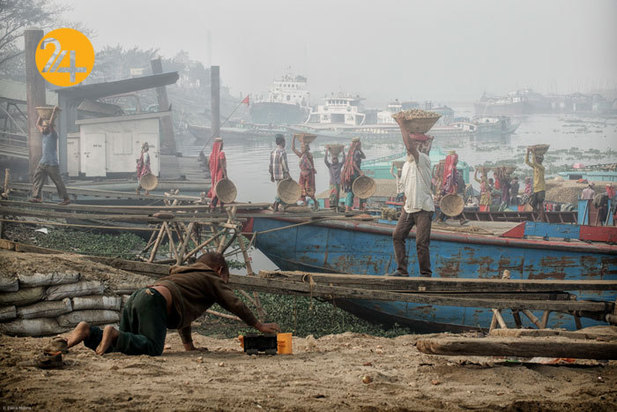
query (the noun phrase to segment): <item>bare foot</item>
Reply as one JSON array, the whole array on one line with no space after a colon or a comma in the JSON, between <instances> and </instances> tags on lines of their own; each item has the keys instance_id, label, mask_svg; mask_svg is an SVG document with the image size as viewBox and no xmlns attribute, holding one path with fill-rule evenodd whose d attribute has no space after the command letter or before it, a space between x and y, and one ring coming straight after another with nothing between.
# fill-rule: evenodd
<instances>
[{"instance_id":1,"label":"bare foot","mask_svg":"<svg viewBox=\"0 0 617 412\"><path fill-rule=\"evenodd\" d=\"M115 342L119 335L119 332L112 326L109 325L104 328L103 333L102 339L100 343L97 347L95 352L99 355L103 355L114 342Z\"/></svg>"},{"instance_id":2,"label":"bare foot","mask_svg":"<svg viewBox=\"0 0 617 412\"><path fill-rule=\"evenodd\" d=\"M89 336L90 332L90 325L85 322L80 322L70 334L67 339L67 348L72 347L81 342Z\"/></svg>"}]
</instances>

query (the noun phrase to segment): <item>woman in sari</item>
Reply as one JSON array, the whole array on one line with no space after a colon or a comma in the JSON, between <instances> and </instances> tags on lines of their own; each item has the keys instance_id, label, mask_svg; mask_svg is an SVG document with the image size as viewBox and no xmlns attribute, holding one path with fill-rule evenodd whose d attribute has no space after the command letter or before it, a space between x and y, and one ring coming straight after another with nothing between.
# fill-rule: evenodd
<instances>
[{"instance_id":1,"label":"woman in sari","mask_svg":"<svg viewBox=\"0 0 617 412\"><path fill-rule=\"evenodd\" d=\"M136 191L137 195L139 195L142 188L141 183L141 178L146 175L152 173L150 164L149 145L147 142L144 142L141 147L141 152L140 157L137 161L136 169L138 184ZM147 196L149 195L149 191L145 189L145 195Z\"/></svg>"},{"instance_id":2,"label":"woman in sari","mask_svg":"<svg viewBox=\"0 0 617 412\"><path fill-rule=\"evenodd\" d=\"M298 151L295 146L295 142L298 136L294 135L292 142L292 151L299 157L300 177L298 182L302 190L302 197L305 205L308 205L308 198L312 199L313 203L313 207L316 211L319 206L315 197L316 186L315 185L315 178L316 170L314 166L314 161L308 143L302 141L301 151Z\"/></svg>"},{"instance_id":3,"label":"woman in sari","mask_svg":"<svg viewBox=\"0 0 617 412\"><path fill-rule=\"evenodd\" d=\"M361 160L367 158L361 149L361 143L359 138L353 138L344 163L341 182L343 186L343 189L346 194L346 199L345 204L347 212L351 211L354 201L354 197L352 189L352 186L355 179L364 174L361 170ZM360 210L364 210L364 201L360 198Z\"/></svg>"},{"instance_id":4,"label":"woman in sari","mask_svg":"<svg viewBox=\"0 0 617 412\"><path fill-rule=\"evenodd\" d=\"M211 198L210 207L212 210L216 207L219 201L215 189L218 182L222 179L227 178L226 161L225 154L223 151L223 141L220 137L215 139L209 159L209 167L211 179L211 186L209 191L207 197ZM219 206L223 207L222 201Z\"/></svg>"}]
</instances>

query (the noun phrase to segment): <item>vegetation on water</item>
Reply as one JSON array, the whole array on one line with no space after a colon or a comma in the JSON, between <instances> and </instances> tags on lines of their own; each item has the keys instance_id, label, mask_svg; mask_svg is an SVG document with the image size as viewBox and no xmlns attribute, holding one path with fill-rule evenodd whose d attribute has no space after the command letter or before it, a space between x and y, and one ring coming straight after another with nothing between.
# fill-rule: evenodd
<instances>
[{"instance_id":1,"label":"vegetation on water","mask_svg":"<svg viewBox=\"0 0 617 412\"><path fill-rule=\"evenodd\" d=\"M131 233L107 234L102 234L91 231L85 231L54 227L46 228L46 233L42 231L27 230L22 226L11 225L7 230L7 238L18 241L36 245L42 247L56 249L79 254L117 257L125 259L132 259L145 245L145 241L140 237Z\"/></svg>"},{"instance_id":2,"label":"vegetation on water","mask_svg":"<svg viewBox=\"0 0 617 412\"><path fill-rule=\"evenodd\" d=\"M391 328L374 324L361 319L337 307L336 302L332 303L320 301L309 297L259 293L260 302L266 314L265 322L275 322L280 325L282 332L291 332L295 336L304 337L312 334L316 338L326 335L348 332L363 333L377 336L390 337L413 333L408 329L395 324ZM203 317L200 326L193 329L204 335L230 338L247 333L256 333L256 330L239 321L221 318L214 315L208 314ZM243 295L237 294L250 308L256 314L257 310ZM211 310L226 313L220 306L214 305Z\"/></svg>"}]
</instances>

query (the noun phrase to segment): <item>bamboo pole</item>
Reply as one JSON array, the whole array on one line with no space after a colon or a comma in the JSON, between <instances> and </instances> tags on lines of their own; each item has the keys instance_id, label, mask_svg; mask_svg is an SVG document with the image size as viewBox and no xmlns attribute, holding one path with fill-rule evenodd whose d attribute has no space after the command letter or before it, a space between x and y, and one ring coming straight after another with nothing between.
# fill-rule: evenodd
<instances>
[{"instance_id":1,"label":"bamboo pole","mask_svg":"<svg viewBox=\"0 0 617 412\"><path fill-rule=\"evenodd\" d=\"M501 328L506 329L507 329L507 325L504 320L499 309L492 309L494 315Z\"/></svg>"},{"instance_id":2,"label":"bamboo pole","mask_svg":"<svg viewBox=\"0 0 617 412\"><path fill-rule=\"evenodd\" d=\"M154 245L151 252L149 259L146 261L151 264L154 260L159 246L162 240L163 234L165 233L163 225L167 222L163 222L160 229Z\"/></svg>"},{"instance_id":3,"label":"bamboo pole","mask_svg":"<svg viewBox=\"0 0 617 412\"><path fill-rule=\"evenodd\" d=\"M175 243L173 239L173 237L168 225L167 226L167 222L164 222L166 233L168 237L168 241L170 253L170 258L172 258L172 256L176 258L176 261L178 258L178 254L175 247Z\"/></svg>"},{"instance_id":4,"label":"bamboo pole","mask_svg":"<svg viewBox=\"0 0 617 412\"><path fill-rule=\"evenodd\" d=\"M181 265L184 261L184 254L186 250L190 237L192 231L195 223L191 222L185 230L185 235L183 240L179 247L176 264Z\"/></svg>"},{"instance_id":5,"label":"bamboo pole","mask_svg":"<svg viewBox=\"0 0 617 412\"><path fill-rule=\"evenodd\" d=\"M523 315L524 314L540 329L542 329L542 324L539 320L530 310L526 309L522 310Z\"/></svg>"},{"instance_id":6,"label":"bamboo pole","mask_svg":"<svg viewBox=\"0 0 617 412\"><path fill-rule=\"evenodd\" d=\"M225 230L222 230L217 233L204 242L199 245L188 253L185 258L185 260L189 258L209 244L213 241L217 239L224 231Z\"/></svg>"}]
</instances>

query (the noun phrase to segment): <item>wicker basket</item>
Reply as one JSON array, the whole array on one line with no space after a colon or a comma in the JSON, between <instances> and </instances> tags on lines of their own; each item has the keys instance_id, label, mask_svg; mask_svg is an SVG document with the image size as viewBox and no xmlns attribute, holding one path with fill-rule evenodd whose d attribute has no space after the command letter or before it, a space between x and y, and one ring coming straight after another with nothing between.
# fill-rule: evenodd
<instances>
[{"instance_id":1,"label":"wicker basket","mask_svg":"<svg viewBox=\"0 0 617 412\"><path fill-rule=\"evenodd\" d=\"M299 134L295 134L294 137L296 137L301 143L305 144L309 144L313 142L316 139L317 135L306 133L301 133Z\"/></svg>"},{"instance_id":2,"label":"wicker basket","mask_svg":"<svg viewBox=\"0 0 617 412\"><path fill-rule=\"evenodd\" d=\"M232 203L235 201L237 194L237 189L234 183L229 179L224 178L218 181L215 187L215 191L216 195L220 201L220 202L225 203Z\"/></svg>"},{"instance_id":3,"label":"wicker basket","mask_svg":"<svg viewBox=\"0 0 617 412\"><path fill-rule=\"evenodd\" d=\"M550 146L551 145L545 144L540 144L536 145L530 146L531 151L533 152L537 155L544 155L548 150Z\"/></svg>"},{"instance_id":4,"label":"wicker basket","mask_svg":"<svg viewBox=\"0 0 617 412\"><path fill-rule=\"evenodd\" d=\"M295 204L299 199L301 195L302 191L300 185L292 179L290 178L281 181L277 186L277 194L281 201L287 204Z\"/></svg>"},{"instance_id":5,"label":"wicker basket","mask_svg":"<svg viewBox=\"0 0 617 412\"><path fill-rule=\"evenodd\" d=\"M141 177L139 181L140 186L144 189L148 191L151 191L155 189L158 185L158 178L154 175L150 173Z\"/></svg>"},{"instance_id":6,"label":"wicker basket","mask_svg":"<svg viewBox=\"0 0 617 412\"><path fill-rule=\"evenodd\" d=\"M355 196L361 199L366 199L371 197L375 193L376 189L376 185L375 180L367 176L358 176L354 181L352 185L352 191Z\"/></svg>"},{"instance_id":7,"label":"wicker basket","mask_svg":"<svg viewBox=\"0 0 617 412\"><path fill-rule=\"evenodd\" d=\"M340 144L329 144L326 146L332 156L337 156L343 151L344 147L344 145Z\"/></svg>"},{"instance_id":8,"label":"wicker basket","mask_svg":"<svg viewBox=\"0 0 617 412\"><path fill-rule=\"evenodd\" d=\"M430 112L419 110L410 110L406 111L402 111L392 115L393 118L398 121L403 120L403 127L410 133L419 134L423 134L429 131L441 116L434 112Z\"/></svg>"},{"instance_id":9,"label":"wicker basket","mask_svg":"<svg viewBox=\"0 0 617 412\"><path fill-rule=\"evenodd\" d=\"M44 106L40 107L36 107L37 112L39 116L43 120L50 120L53 112L54 106ZM60 112L60 108L56 108L56 113Z\"/></svg>"},{"instance_id":10,"label":"wicker basket","mask_svg":"<svg viewBox=\"0 0 617 412\"><path fill-rule=\"evenodd\" d=\"M511 174L515 171L517 167L515 166L506 166L505 169L505 173L509 175L510 174Z\"/></svg>"},{"instance_id":11,"label":"wicker basket","mask_svg":"<svg viewBox=\"0 0 617 412\"><path fill-rule=\"evenodd\" d=\"M460 215L464 209L464 200L462 196L457 194L447 194L441 199L440 204L440 208L442 212L446 215L450 217L454 217Z\"/></svg>"}]
</instances>

